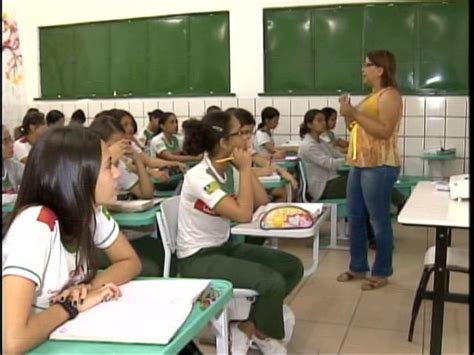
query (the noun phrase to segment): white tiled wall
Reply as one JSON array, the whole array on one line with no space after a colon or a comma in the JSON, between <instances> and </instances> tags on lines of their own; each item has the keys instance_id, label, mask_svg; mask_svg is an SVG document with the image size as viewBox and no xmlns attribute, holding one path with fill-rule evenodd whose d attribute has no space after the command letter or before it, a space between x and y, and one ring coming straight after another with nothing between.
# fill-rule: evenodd
<instances>
[{"instance_id":1,"label":"white tiled wall","mask_svg":"<svg viewBox=\"0 0 474 355\"><path fill-rule=\"evenodd\" d=\"M150 99L55 101L36 102L32 105L44 112L54 108L63 111L68 118L75 109L82 108L89 118L93 118L99 111L113 107L122 108L130 111L135 116L139 129L147 125L148 117L147 113L157 108L166 111L174 112L177 116L181 127L182 122L190 117L201 117L209 106L216 105L225 109L229 107L241 107L250 111L259 123L261 110L267 106L273 106L279 110L281 115L280 123L275 133L276 143L283 143L289 140L299 140L299 126L306 111L312 108L321 108L328 106L338 109L338 96L314 96L312 97L223 97L201 98L162 98ZM404 99L404 114L400 129L399 145L400 153L403 158L402 175L429 175L428 163L422 161L420 157L425 149L440 146L456 148L456 159L448 164L449 174L468 172L469 166L469 105L468 98L464 96L435 97L407 96ZM343 138L347 137L344 121L341 116L335 128L336 135ZM359 103L363 96L352 96L351 100L353 104ZM20 123L21 118L17 119L16 126Z\"/></svg>"}]
</instances>

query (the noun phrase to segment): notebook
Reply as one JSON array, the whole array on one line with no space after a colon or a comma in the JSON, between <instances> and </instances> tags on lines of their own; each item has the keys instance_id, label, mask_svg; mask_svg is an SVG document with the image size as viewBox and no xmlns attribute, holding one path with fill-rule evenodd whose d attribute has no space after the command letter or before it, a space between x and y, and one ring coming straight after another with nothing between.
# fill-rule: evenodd
<instances>
[{"instance_id":1,"label":"notebook","mask_svg":"<svg viewBox=\"0 0 474 355\"><path fill-rule=\"evenodd\" d=\"M155 198L148 200L143 199L135 200L119 200L112 204L107 206L107 209L114 212L139 212L147 210L151 208L155 205L161 203L165 198Z\"/></svg>"},{"instance_id":2,"label":"notebook","mask_svg":"<svg viewBox=\"0 0 474 355\"><path fill-rule=\"evenodd\" d=\"M160 280L143 280L133 281L121 286L122 297L117 300L101 303L87 311L81 313L74 319L67 322L58 328L50 335L50 339L63 340L76 340L106 342L156 344L167 344L183 325L190 313L194 303L200 295L209 285L210 280L188 279L164 279Z\"/></svg>"}]
</instances>

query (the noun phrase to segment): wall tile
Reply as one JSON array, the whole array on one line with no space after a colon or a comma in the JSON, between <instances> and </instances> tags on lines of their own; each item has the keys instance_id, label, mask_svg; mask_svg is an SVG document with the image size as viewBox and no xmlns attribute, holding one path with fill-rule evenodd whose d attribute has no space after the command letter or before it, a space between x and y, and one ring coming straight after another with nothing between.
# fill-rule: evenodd
<instances>
[{"instance_id":1,"label":"wall tile","mask_svg":"<svg viewBox=\"0 0 474 355\"><path fill-rule=\"evenodd\" d=\"M148 115L144 112L144 102L141 100L135 99L129 101L129 109L130 113L136 117L147 117L148 119Z\"/></svg>"},{"instance_id":2,"label":"wall tile","mask_svg":"<svg viewBox=\"0 0 474 355\"><path fill-rule=\"evenodd\" d=\"M470 147L469 143L470 141L471 140L467 139L465 141L465 158L469 158L470 154L469 155L470 151Z\"/></svg>"},{"instance_id":3,"label":"wall tile","mask_svg":"<svg viewBox=\"0 0 474 355\"><path fill-rule=\"evenodd\" d=\"M205 109L207 110L208 107L212 106L216 106L221 107L221 100L216 98L211 98L213 99L205 99Z\"/></svg>"},{"instance_id":4,"label":"wall tile","mask_svg":"<svg viewBox=\"0 0 474 355\"><path fill-rule=\"evenodd\" d=\"M115 100L114 104L115 108L120 109L122 109L128 111L130 110L129 104L129 100L125 99L120 99L122 100Z\"/></svg>"},{"instance_id":5,"label":"wall tile","mask_svg":"<svg viewBox=\"0 0 474 355\"><path fill-rule=\"evenodd\" d=\"M152 112L154 110L159 108L158 101L159 100L151 99L147 99L143 100L143 106L144 116L148 116L148 112Z\"/></svg>"},{"instance_id":6,"label":"wall tile","mask_svg":"<svg viewBox=\"0 0 474 355\"><path fill-rule=\"evenodd\" d=\"M405 119L405 136L423 136L424 134L424 117L414 116L407 116Z\"/></svg>"},{"instance_id":7,"label":"wall tile","mask_svg":"<svg viewBox=\"0 0 474 355\"><path fill-rule=\"evenodd\" d=\"M337 135L341 135L345 136L348 134L347 131L345 122L343 118L341 117L337 120L334 132Z\"/></svg>"},{"instance_id":8,"label":"wall tile","mask_svg":"<svg viewBox=\"0 0 474 355\"><path fill-rule=\"evenodd\" d=\"M454 159L456 160L449 161L447 162L446 167L445 174L448 176L462 174L464 173L464 159Z\"/></svg>"},{"instance_id":9,"label":"wall tile","mask_svg":"<svg viewBox=\"0 0 474 355\"><path fill-rule=\"evenodd\" d=\"M109 99L104 99L106 100L101 100L100 103L101 111L105 110L109 110L117 107L115 105L115 100Z\"/></svg>"},{"instance_id":10,"label":"wall tile","mask_svg":"<svg viewBox=\"0 0 474 355\"><path fill-rule=\"evenodd\" d=\"M308 111L309 107L309 99L307 98L295 98L291 99L291 114L292 116L296 115L303 116Z\"/></svg>"},{"instance_id":11,"label":"wall tile","mask_svg":"<svg viewBox=\"0 0 474 355\"><path fill-rule=\"evenodd\" d=\"M398 132L399 136L405 136L405 123L406 117L404 116L403 115L400 121L399 134Z\"/></svg>"},{"instance_id":12,"label":"wall tile","mask_svg":"<svg viewBox=\"0 0 474 355\"><path fill-rule=\"evenodd\" d=\"M464 172L465 174L469 174L470 172L470 163L469 159L465 159L464 162Z\"/></svg>"},{"instance_id":13,"label":"wall tile","mask_svg":"<svg viewBox=\"0 0 474 355\"><path fill-rule=\"evenodd\" d=\"M335 108L337 111L339 107L338 101L337 103L337 98L335 98L337 105L333 107L331 103L328 103L328 98L324 97L311 97L309 101L309 108L307 109L321 109L328 106L331 107Z\"/></svg>"},{"instance_id":14,"label":"wall tile","mask_svg":"<svg viewBox=\"0 0 474 355\"><path fill-rule=\"evenodd\" d=\"M446 99L443 97L427 97L426 100L426 116L445 116L446 114Z\"/></svg>"},{"instance_id":15,"label":"wall tile","mask_svg":"<svg viewBox=\"0 0 474 355\"><path fill-rule=\"evenodd\" d=\"M277 127L274 132L276 133L274 134L281 134L290 135L291 127L291 123L290 116L285 115L281 115L279 121L279 123Z\"/></svg>"},{"instance_id":16,"label":"wall tile","mask_svg":"<svg viewBox=\"0 0 474 355\"><path fill-rule=\"evenodd\" d=\"M404 175L411 176L423 176L423 163L421 159L417 157L407 157L405 158L404 169Z\"/></svg>"},{"instance_id":17,"label":"wall tile","mask_svg":"<svg viewBox=\"0 0 474 355\"><path fill-rule=\"evenodd\" d=\"M464 138L446 138L445 147L446 148L456 148L456 157L460 158L464 158L464 152L465 148L464 146L465 142Z\"/></svg>"},{"instance_id":18,"label":"wall tile","mask_svg":"<svg viewBox=\"0 0 474 355\"><path fill-rule=\"evenodd\" d=\"M66 118L66 124L68 123L72 114L75 110L75 106L73 102L64 102L62 106L62 111L64 114Z\"/></svg>"},{"instance_id":19,"label":"wall tile","mask_svg":"<svg viewBox=\"0 0 474 355\"><path fill-rule=\"evenodd\" d=\"M358 105L365 97L365 95L351 95L351 104L354 106Z\"/></svg>"},{"instance_id":20,"label":"wall tile","mask_svg":"<svg viewBox=\"0 0 474 355\"><path fill-rule=\"evenodd\" d=\"M226 97L221 99L221 106L222 110L226 110L228 108L233 107L237 107L237 98L231 97ZM271 102L271 99L270 100Z\"/></svg>"},{"instance_id":21,"label":"wall tile","mask_svg":"<svg viewBox=\"0 0 474 355\"><path fill-rule=\"evenodd\" d=\"M405 115L408 116L424 116L425 114L425 97L407 96L405 99Z\"/></svg>"},{"instance_id":22,"label":"wall tile","mask_svg":"<svg viewBox=\"0 0 474 355\"><path fill-rule=\"evenodd\" d=\"M241 108L248 110L253 115L255 115L255 99L251 98L244 98L240 99L239 97L238 102L238 107Z\"/></svg>"},{"instance_id":23,"label":"wall tile","mask_svg":"<svg viewBox=\"0 0 474 355\"><path fill-rule=\"evenodd\" d=\"M466 101L467 101L465 97L447 97L446 102L446 116L459 117L465 117L466 115Z\"/></svg>"},{"instance_id":24,"label":"wall tile","mask_svg":"<svg viewBox=\"0 0 474 355\"><path fill-rule=\"evenodd\" d=\"M407 156L421 156L423 153L424 148L423 144L423 140L422 138L410 137L406 137L405 140L405 153L403 153Z\"/></svg>"},{"instance_id":25,"label":"wall tile","mask_svg":"<svg viewBox=\"0 0 474 355\"><path fill-rule=\"evenodd\" d=\"M274 107L279 111L281 116L290 116L290 103L291 99L289 98L274 98L273 101L273 107Z\"/></svg>"},{"instance_id":26,"label":"wall tile","mask_svg":"<svg viewBox=\"0 0 474 355\"><path fill-rule=\"evenodd\" d=\"M50 105L46 103L40 102L38 105L38 107L39 111L40 111L46 115L49 111L50 109Z\"/></svg>"},{"instance_id":27,"label":"wall tile","mask_svg":"<svg viewBox=\"0 0 474 355\"><path fill-rule=\"evenodd\" d=\"M100 101L91 101L87 103L87 104L89 115L88 117L92 118L100 112L102 111L102 106ZM76 104L76 109L79 108Z\"/></svg>"},{"instance_id":28,"label":"wall tile","mask_svg":"<svg viewBox=\"0 0 474 355\"><path fill-rule=\"evenodd\" d=\"M299 116L291 116L291 134L299 137L299 133L300 125L303 121L304 116L297 115Z\"/></svg>"},{"instance_id":29,"label":"wall tile","mask_svg":"<svg viewBox=\"0 0 474 355\"><path fill-rule=\"evenodd\" d=\"M466 133L466 121L464 118L454 117L447 117L446 120L446 136L449 137L464 137Z\"/></svg>"},{"instance_id":30,"label":"wall tile","mask_svg":"<svg viewBox=\"0 0 474 355\"><path fill-rule=\"evenodd\" d=\"M91 111L89 111L89 103L86 101L75 101L74 106L75 106L75 110L82 109L85 114L87 118L95 117L94 116L95 114L99 112L99 111L93 113L93 115Z\"/></svg>"},{"instance_id":31,"label":"wall tile","mask_svg":"<svg viewBox=\"0 0 474 355\"><path fill-rule=\"evenodd\" d=\"M173 100L171 99L162 99L158 100L158 108L162 110L164 112L173 112L176 114L175 110L174 112L174 107Z\"/></svg>"},{"instance_id":32,"label":"wall tile","mask_svg":"<svg viewBox=\"0 0 474 355\"><path fill-rule=\"evenodd\" d=\"M137 134L141 134L140 133L143 129L148 123L148 118L145 119L144 117L135 117L135 120L137 124Z\"/></svg>"},{"instance_id":33,"label":"wall tile","mask_svg":"<svg viewBox=\"0 0 474 355\"><path fill-rule=\"evenodd\" d=\"M428 136L444 136L445 134L445 118L443 117L433 117L427 116L426 118L425 135Z\"/></svg>"},{"instance_id":34,"label":"wall tile","mask_svg":"<svg viewBox=\"0 0 474 355\"><path fill-rule=\"evenodd\" d=\"M173 111L176 115L178 117L185 117L189 116L189 107L188 100L180 99L176 99L178 100L174 100L173 105Z\"/></svg>"},{"instance_id":35,"label":"wall tile","mask_svg":"<svg viewBox=\"0 0 474 355\"><path fill-rule=\"evenodd\" d=\"M205 103L203 99L198 98L194 99L194 98L189 100L189 115L190 117L201 118L205 113Z\"/></svg>"},{"instance_id":36,"label":"wall tile","mask_svg":"<svg viewBox=\"0 0 474 355\"><path fill-rule=\"evenodd\" d=\"M445 147L445 138L443 137L425 137L424 142L424 148L425 150L432 149L438 149L442 146Z\"/></svg>"}]
</instances>

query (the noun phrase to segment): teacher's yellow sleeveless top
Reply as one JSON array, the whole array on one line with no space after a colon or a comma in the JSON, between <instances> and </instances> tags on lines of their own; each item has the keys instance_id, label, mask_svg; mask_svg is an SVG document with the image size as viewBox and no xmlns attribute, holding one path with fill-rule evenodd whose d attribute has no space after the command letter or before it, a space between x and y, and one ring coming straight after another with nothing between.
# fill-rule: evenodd
<instances>
[{"instance_id":1,"label":"teacher's yellow sleeveless top","mask_svg":"<svg viewBox=\"0 0 474 355\"><path fill-rule=\"evenodd\" d=\"M390 138L386 139L379 139L367 133L359 124L355 124L350 132L349 146L347 156L347 164L357 167L376 167L385 165L387 166L400 167L400 157L398 151L398 136L401 118L401 113L396 126L394 132ZM362 102L357 105L358 110L368 117L376 120L380 120L379 113L379 98L388 88L381 90L366 97Z\"/></svg>"}]
</instances>

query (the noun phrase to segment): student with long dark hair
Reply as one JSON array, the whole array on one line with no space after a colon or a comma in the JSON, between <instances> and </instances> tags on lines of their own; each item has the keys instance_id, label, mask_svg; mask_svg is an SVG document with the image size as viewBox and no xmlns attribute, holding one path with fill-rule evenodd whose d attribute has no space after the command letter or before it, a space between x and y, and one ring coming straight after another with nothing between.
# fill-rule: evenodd
<instances>
[{"instance_id":1,"label":"student with long dark hair","mask_svg":"<svg viewBox=\"0 0 474 355\"><path fill-rule=\"evenodd\" d=\"M343 153L347 153L348 145L348 141L336 137L333 131L336 125L337 121L337 111L330 107L326 107L320 110L325 115L326 121L327 131L321 135L322 139L329 142L337 149Z\"/></svg>"},{"instance_id":2,"label":"student with long dark hair","mask_svg":"<svg viewBox=\"0 0 474 355\"><path fill-rule=\"evenodd\" d=\"M153 157L158 157L166 160L178 162L184 162L200 160L202 156L200 155L192 156L194 155L187 155L183 153L183 144L177 134L178 130L178 122L175 114L171 112L165 112L160 118L158 132L152 139L150 143L151 153Z\"/></svg>"},{"instance_id":3,"label":"student with long dark hair","mask_svg":"<svg viewBox=\"0 0 474 355\"><path fill-rule=\"evenodd\" d=\"M249 288L260 292L252 310L249 320L231 326L231 354L246 354L252 340L264 354L286 354L286 349L277 339L284 338L283 309L283 300L291 292L301 279L303 274L303 265L297 257L278 250L245 243L241 244L232 243L229 239L231 221L241 222L250 222L255 208L268 202L268 198L264 189L251 169L252 160L243 137L241 124L237 118L225 112L214 112L206 115L202 120L191 120L187 123L185 147L190 154L204 154L202 161L189 170L185 176L181 194L177 242L178 267L182 276L198 278L217 278L229 280L237 288ZM229 156L233 157L232 163L218 161Z\"/></svg>"},{"instance_id":4,"label":"student with long dark hair","mask_svg":"<svg viewBox=\"0 0 474 355\"><path fill-rule=\"evenodd\" d=\"M82 109L78 109L74 111L71 116L70 123L68 123L74 125L76 124L82 126L85 124L86 120L86 116L83 110Z\"/></svg>"},{"instance_id":5,"label":"student with long dark hair","mask_svg":"<svg viewBox=\"0 0 474 355\"><path fill-rule=\"evenodd\" d=\"M28 155L33 145L46 130L46 124L44 114L36 109L30 109L24 117L22 121L22 125L14 129L19 137L14 143L14 158L22 163L26 163Z\"/></svg>"},{"instance_id":6,"label":"student with long dark hair","mask_svg":"<svg viewBox=\"0 0 474 355\"><path fill-rule=\"evenodd\" d=\"M139 259L113 219L101 206L115 201L118 172L111 162L110 152L97 134L85 128L74 127L60 127L49 130L37 141L30 154L23 177L30 183L21 186L11 218L6 226L2 242L2 272L4 312L3 351L8 354L24 353L45 341L53 330L68 320L104 301L121 296L117 286L130 280L140 272L141 266ZM102 249L111 261L111 266L102 272L97 274L96 248Z\"/></svg>"},{"instance_id":7,"label":"student with long dark hair","mask_svg":"<svg viewBox=\"0 0 474 355\"><path fill-rule=\"evenodd\" d=\"M159 121L164 113L161 109L156 109L148 113L149 121L146 127L144 128L138 138L145 148L145 150L149 149L150 142L153 136L157 134L159 129Z\"/></svg>"},{"instance_id":8,"label":"student with long dark hair","mask_svg":"<svg viewBox=\"0 0 474 355\"><path fill-rule=\"evenodd\" d=\"M46 116L46 120L47 124L48 127L59 126L64 126L65 122L65 117L64 115L61 111L54 109L48 112Z\"/></svg>"}]
</instances>

